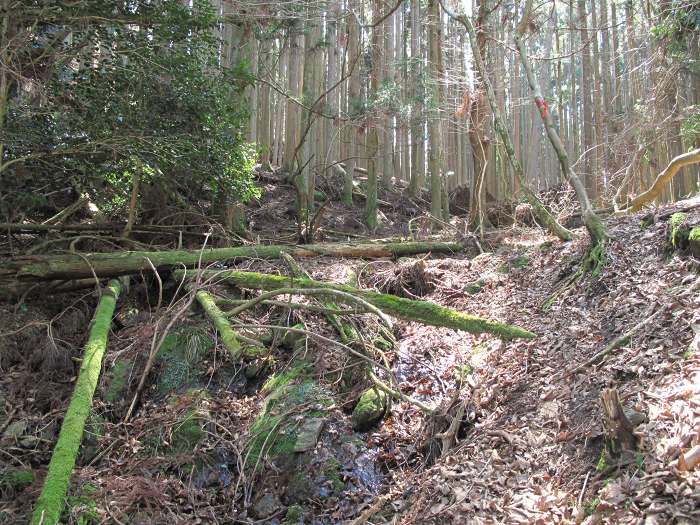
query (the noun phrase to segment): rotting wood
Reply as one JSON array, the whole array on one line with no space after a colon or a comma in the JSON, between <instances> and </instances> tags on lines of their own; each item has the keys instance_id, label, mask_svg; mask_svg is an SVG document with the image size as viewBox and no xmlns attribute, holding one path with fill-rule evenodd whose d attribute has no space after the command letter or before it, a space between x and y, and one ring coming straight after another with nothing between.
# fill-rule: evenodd
<instances>
[{"instance_id":1,"label":"rotting wood","mask_svg":"<svg viewBox=\"0 0 700 525\"><path fill-rule=\"evenodd\" d=\"M395 243L334 243L307 245L264 245L196 250L146 251L128 251L116 253L70 254L55 256L44 256L18 257L7 261L0 265L0 278L10 279L35 280L75 279L89 277L110 277L152 270L154 266L159 269L185 266L189 267L242 258L277 259L284 251L295 257L327 256L355 258L377 258L398 257L430 252L437 253L456 253L464 250L465 246L458 242L397 242Z\"/></svg>"},{"instance_id":2,"label":"rotting wood","mask_svg":"<svg viewBox=\"0 0 700 525\"><path fill-rule=\"evenodd\" d=\"M601 404L603 412L603 421L604 429L608 442L608 449L613 456L618 456L623 450L632 451L636 449L637 445L637 436L633 433L634 428L632 424L625 413L616 388L611 388L602 390L601 397Z\"/></svg>"},{"instance_id":3,"label":"rotting wood","mask_svg":"<svg viewBox=\"0 0 700 525\"><path fill-rule=\"evenodd\" d=\"M101 298L95 311L89 336L85 347L80 371L71 400L62 424L59 436L52 455L45 480L32 517L31 525L53 525L58 523L64 507L68 486L82 439L84 428L91 409L93 397L98 381L111 323L117 300L124 286L121 280L113 279L102 292Z\"/></svg>"},{"instance_id":4,"label":"rotting wood","mask_svg":"<svg viewBox=\"0 0 700 525\"><path fill-rule=\"evenodd\" d=\"M226 270L222 271L208 270L199 272L188 271L183 275L183 270L177 270L174 275L179 281L184 275L194 277L198 274L204 279L220 280L243 288L274 290L281 288L295 288L304 289L325 288L345 292L362 298L386 314L402 319L435 326L440 326L473 333L491 333L505 339L516 338L535 338L535 334L522 328L466 314L428 301L412 300L372 291L359 289L352 286L325 282L304 278L297 278L253 272Z\"/></svg>"}]
</instances>

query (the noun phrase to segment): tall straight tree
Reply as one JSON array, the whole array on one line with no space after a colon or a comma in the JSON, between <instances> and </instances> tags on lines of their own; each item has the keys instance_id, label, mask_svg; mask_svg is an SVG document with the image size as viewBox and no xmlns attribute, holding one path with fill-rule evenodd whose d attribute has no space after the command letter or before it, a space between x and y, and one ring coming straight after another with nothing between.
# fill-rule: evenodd
<instances>
[{"instance_id":1,"label":"tall straight tree","mask_svg":"<svg viewBox=\"0 0 700 525\"><path fill-rule=\"evenodd\" d=\"M587 15L586 0L577 0L579 20L578 22L581 36L582 69L581 82L582 88L580 92L582 101L583 117L583 138L582 149L585 185L589 195L594 198L596 194L596 186L595 175L593 171L593 162L594 154L593 150L594 142L593 99L591 87L593 79L590 51L590 44Z\"/></svg>"},{"instance_id":2,"label":"tall straight tree","mask_svg":"<svg viewBox=\"0 0 700 525\"><path fill-rule=\"evenodd\" d=\"M370 229L374 229L378 226L377 217L377 187L378 179L377 175L378 153L378 131L379 119L374 106L367 118L368 133L367 138L367 178L366 223ZM376 106L376 99L380 89L381 69L381 63L380 58L382 42L381 12L382 0L373 0L372 8L373 21L371 31L371 47L372 65L370 77L370 99Z\"/></svg>"},{"instance_id":3,"label":"tall straight tree","mask_svg":"<svg viewBox=\"0 0 700 525\"><path fill-rule=\"evenodd\" d=\"M439 114L442 103L442 92L441 21L440 11L438 0L428 0L428 29L429 65L431 84L431 113L429 117L429 163L431 198L431 214L437 218L442 218L442 164L443 160L442 143L442 132Z\"/></svg>"}]
</instances>

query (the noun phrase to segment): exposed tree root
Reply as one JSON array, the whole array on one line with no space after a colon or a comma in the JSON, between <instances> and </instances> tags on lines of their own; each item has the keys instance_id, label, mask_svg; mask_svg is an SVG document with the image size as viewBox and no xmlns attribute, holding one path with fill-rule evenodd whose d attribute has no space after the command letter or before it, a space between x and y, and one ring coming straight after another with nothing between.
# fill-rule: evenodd
<instances>
[{"instance_id":1,"label":"exposed tree root","mask_svg":"<svg viewBox=\"0 0 700 525\"><path fill-rule=\"evenodd\" d=\"M562 299L567 296L584 277L588 275L595 277L599 276L606 262L606 255L607 237L601 240L594 240L585 253L576 271L542 304L541 309L546 312L557 301Z\"/></svg>"}]
</instances>

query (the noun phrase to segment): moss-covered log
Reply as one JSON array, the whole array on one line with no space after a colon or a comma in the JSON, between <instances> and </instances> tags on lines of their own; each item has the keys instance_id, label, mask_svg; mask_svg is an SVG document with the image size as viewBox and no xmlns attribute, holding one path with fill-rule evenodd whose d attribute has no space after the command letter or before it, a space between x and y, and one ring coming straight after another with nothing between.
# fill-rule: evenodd
<instances>
[{"instance_id":1,"label":"moss-covered log","mask_svg":"<svg viewBox=\"0 0 700 525\"><path fill-rule=\"evenodd\" d=\"M238 336L231 326L230 322L226 318L224 313L219 309L213 296L204 290L200 290L196 292L196 299L202 307L220 335L223 343L229 352L232 358L236 361L243 357L257 357L265 350L261 347L255 348L244 348L239 340Z\"/></svg>"},{"instance_id":2,"label":"moss-covered log","mask_svg":"<svg viewBox=\"0 0 700 525\"><path fill-rule=\"evenodd\" d=\"M462 313L427 301L405 299L395 296L357 288L347 285L329 283L306 278L297 278L253 272L232 271L203 271L203 278L216 278L243 288L269 290L292 287L301 289L322 288L337 290L359 296L385 313L401 319L420 322L424 324L451 328L474 333L491 333L503 338L534 338L535 334L522 328L493 321ZM175 275L179 280L183 275L183 271L177 271ZM195 277L196 271L188 271L187 275Z\"/></svg>"},{"instance_id":3,"label":"moss-covered log","mask_svg":"<svg viewBox=\"0 0 700 525\"><path fill-rule=\"evenodd\" d=\"M94 315L88 339L85 346L80 371L71 400L64 419L48 468L42 491L36 504L32 519L32 525L53 525L58 523L63 510L69 482L81 442L86 421L90 413L93 397L98 381L116 302L123 285L121 280L111 280L103 292Z\"/></svg>"},{"instance_id":4,"label":"moss-covered log","mask_svg":"<svg viewBox=\"0 0 700 525\"><path fill-rule=\"evenodd\" d=\"M38 256L14 258L0 265L0 279L40 280L73 279L92 277L110 277L153 270L151 268L192 267L204 264L241 258L255 258L272 259L279 258L284 251L295 257L333 256L338 257L378 258L395 257L431 252L438 253L456 253L464 250L464 245L457 242L398 242L394 243L335 243L308 245L261 245L200 250L144 251L128 251L116 253L73 254L55 256Z\"/></svg>"}]
</instances>

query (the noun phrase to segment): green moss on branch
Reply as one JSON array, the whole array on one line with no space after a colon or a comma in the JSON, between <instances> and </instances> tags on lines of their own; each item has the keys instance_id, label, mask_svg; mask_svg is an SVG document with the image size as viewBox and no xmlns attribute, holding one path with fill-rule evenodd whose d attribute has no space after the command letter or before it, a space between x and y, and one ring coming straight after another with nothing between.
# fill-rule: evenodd
<instances>
[{"instance_id":1,"label":"green moss on branch","mask_svg":"<svg viewBox=\"0 0 700 525\"><path fill-rule=\"evenodd\" d=\"M84 351L80 373L53 452L41 493L35 507L31 524L53 525L58 523L64 507L69 482L76 460L86 422L90 413L93 397L98 381L112 318L118 297L122 289L122 282L113 279L103 291L93 318L89 336Z\"/></svg>"},{"instance_id":2,"label":"green moss on branch","mask_svg":"<svg viewBox=\"0 0 700 525\"><path fill-rule=\"evenodd\" d=\"M246 347L242 346L236 333L223 312L219 309L213 296L204 290L200 290L195 293L197 299L221 336L222 342L229 352L234 361L238 361L243 357L254 358L259 357L263 354L264 349L260 347Z\"/></svg>"},{"instance_id":3,"label":"green moss on branch","mask_svg":"<svg viewBox=\"0 0 700 525\"><path fill-rule=\"evenodd\" d=\"M324 288L336 290L359 296L385 313L403 319L435 326L447 327L472 333L490 333L506 339L513 338L534 338L535 334L519 327L496 322L459 312L428 301L412 300L367 290L363 290L347 285L328 283L305 278L297 278L253 272L235 271L203 271L203 278L218 278L243 288L270 290L289 287L304 288ZM183 274L181 270L175 274L177 279L181 278Z\"/></svg>"},{"instance_id":4,"label":"green moss on branch","mask_svg":"<svg viewBox=\"0 0 700 525\"><path fill-rule=\"evenodd\" d=\"M214 262L243 258L277 259L285 252L295 257L307 257L324 256L374 258L397 257L414 254L431 252L436 253L455 253L464 251L464 245L456 242L397 242L395 243L334 243L292 246L288 245L264 245L198 250L180 250L148 252L144 251L131 251L112 253L78 254L24 258L20 257L9 261L0 266L0 276L31 280L62 279L106 277L142 272L150 272L154 268L193 267Z\"/></svg>"}]
</instances>

